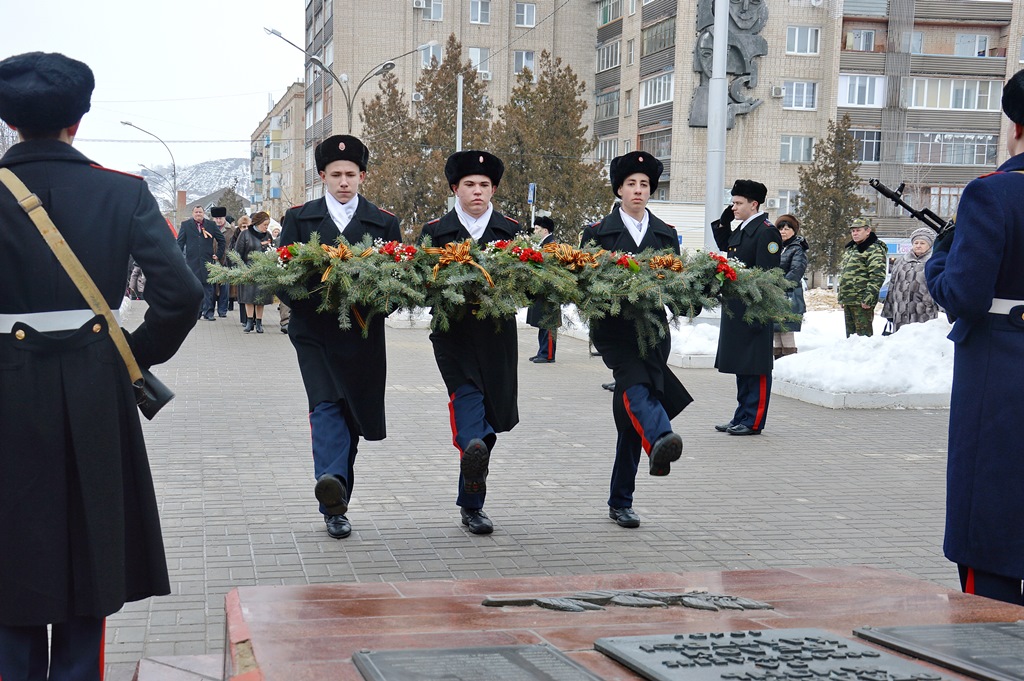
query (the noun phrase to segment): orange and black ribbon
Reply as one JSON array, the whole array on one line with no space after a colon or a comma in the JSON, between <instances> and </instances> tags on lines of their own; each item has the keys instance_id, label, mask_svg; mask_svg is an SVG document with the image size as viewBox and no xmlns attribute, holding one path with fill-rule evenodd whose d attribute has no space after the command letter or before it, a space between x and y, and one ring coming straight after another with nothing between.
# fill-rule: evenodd
<instances>
[{"instance_id":1,"label":"orange and black ribbon","mask_svg":"<svg viewBox=\"0 0 1024 681\"><path fill-rule=\"evenodd\" d=\"M467 264L478 268L483 274L489 286L493 287L493 281L486 269L474 260L471 254L471 239L458 244L450 243L441 248L428 248L422 249L428 254L440 256L439 262L433 267L433 278L436 280L439 269L450 264Z\"/></svg>"},{"instance_id":2,"label":"orange and black ribbon","mask_svg":"<svg viewBox=\"0 0 1024 681\"><path fill-rule=\"evenodd\" d=\"M598 267L597 255L598 256L605 252L602 250L595 254L573 248L571 245L562 243L550 243L542 246L542 251L552 255L560 262L572 271L579 269L583 269L588 266L593 267Z\"/></svg>"}]
</instances>

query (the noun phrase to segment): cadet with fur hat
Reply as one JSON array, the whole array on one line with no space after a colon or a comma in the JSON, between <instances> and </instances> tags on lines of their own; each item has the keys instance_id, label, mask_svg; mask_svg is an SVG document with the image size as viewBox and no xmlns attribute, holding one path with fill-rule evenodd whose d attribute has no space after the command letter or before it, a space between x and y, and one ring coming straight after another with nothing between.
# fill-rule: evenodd
<instances>
[{"instance_id":1,"label":"cadet with fur hat","mask_svg":"<svg viewBox=\"0 0 1024 681\"><path fill-rule=\"evenodd\" d=\"M764 427L770 401L773 363L773 324L744 323L745 305L737 299L726 299L722 305L729 311L722 314L718 348L715 365L720 372L736 374L738 407L729 422L715 426L716 430L733 435L758 435ZM767 197L767 186L757 181L740 179L735 181L731 191L733 201L723 212L721 218L711 223L713 236L719 249L751 268L772 269L780 266L782 240L778 229L772 225L762 207ZM735 219L742 221L734 231L731 226Z\"/></svg>"},{"instance_id":2,"label":"cadet with fur hat","mask_svg":"<svg viewBox=\"0 0 1024 681\"><path fill-rule=\"evenodd\" d=\"M384 393L386 377L386 357L384 319L380 314L365 322L366 315L355 306L350 312L351 329L341 330L336 315L317 312L321 297L315 293L299 301L277 293L292 310L287 332L295 349L308 402L315 480L314 493L330 537L343 538L351 534L351 525L346 515L354 483L354 462L360 437L373 441L386 438ZM334 135L317 144L314 155L317 170L324 185L324 196L287 210L277 246L308 242L315 232L322 244L335 244L341 238L353 245L367 236L387 242L402 240L398 218L373 204L359 192L366 177L370 151L358 138L348 135ZM309 281L310 290L319 285L319 280Z\"/></svg>"},{"instance_id":3,"label":"cadet with fur hat","mask_svg":"<svg viewBox=\"0 0 1024 681\"><path fill-rule=\"evenodd\" d=\"M99 681L103 672L104 619L127 603L170 592L156 498L132 382L103 315L94 314L10 189L0 188L0 367L0 536L0 679L11 681L48 678ZM125 335L138 365L144 369L171 359L196 322L203 289L186 264L143 178L101 168L71 146L88 109L95 79L88 65L60 54L33 52L0 60L0 118L17 131L20 140L1 157L0 168L21 182L38 200L114 315L121 303L129 257L145 271L147 308L142 324Z\"/></svg>"},{"instance_id":4,"label":"cadet with fur hat","mask_svg":"<svg viewBox=\"0 0 1024 681\"><path fill-rule=\"evenodd\" d=\"M929 290L936 303L956 319L949 337L955 348L949 422L944 556L958 565L964 591L1020 605L1024 604L1024 457L1020 456L1019 423L1024 407L1024 362L1024 269L1024 213L1020 209L1020 198L1024 193L1024 71L1017 72L1003 88L1002 109L1007 118L1004 136L1011 157L994 172L971 181L960 198L955 230L938 239L925 269Z\"/></svg>"},{"instance_id":5,"label":"cadet with fur hat","mask_svg":"<svg viewBox=\"0 0 1024 681\"><path fill-rule=\"evenodd\" d=\"M614 378L613 415L617 436L608 503L609 517L623 528L639 527L640 518L632 509L635 480L642 454L647 454L649 473L654 476L668 476L672 462L679 460L683 445L681 437L672 431L670 420L676 416L693 400L667 364L671 343L666 314L661 312L665 333L662 341L641 358L635 322L621 317L612 317L592 322L591 339ZM663 169L662 162L646 151L635 151L612 159L610 166L611 189L622 205L602 220L584 228L580 246L596 245L609 251L639 253L650 249L680 254L679 241L676 230L655 216L647 207L651 195L657 188Z\"/></svg>"},{"instance_id":6,"label":"cadet with fur hat","mask_svg":"<svg viewBox=\"0 0 1024 681\"><path fill-rule=\"evenodd\" d=\"M461 522L474 534L490 534L494 524L483 510L490 455L497 441L497 433L510 431L518 422L518 350L516 320L513 316L500 320L497 326L494 319L478 320L469 308L462 318L452 322L448 331L433 331L430 335L436 361L449 395L453 441L460 455L460 473L456 505L460 507ZM503 175L504 165L499 158L485 151L467 150L454 153L447 160L444 171L447 184L456 197L455 207L442 217L428 222L422 229L419 241L429 238L432 246L439 247L472 239L481 245L495 241L513 239L520 230L519 223L500 214L491 203Z\"/></svg>"}]
</instances>

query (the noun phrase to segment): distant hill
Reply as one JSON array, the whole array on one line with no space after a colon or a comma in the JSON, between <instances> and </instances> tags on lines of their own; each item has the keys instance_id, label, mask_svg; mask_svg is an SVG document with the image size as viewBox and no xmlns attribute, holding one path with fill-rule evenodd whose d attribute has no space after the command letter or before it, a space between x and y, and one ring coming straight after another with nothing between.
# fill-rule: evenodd
<instances>
[{"instance_id":1,"label":"distant hill","mask_svg":"<svg viewBox=\"0 0 1024 681\"><path fill-rule=\"evenodd\" d=\"M186 190L188 203L227 187L235 183L235 192L248 199L252 192L251 185L250 160L243 158L229 158L203 162L195 165L178 168L177 179L178 190ZM170 210L173 203L171 186L172 182L171 166L156 166L153 170L143 169L138 173L145 178L149 187L163 210Z\"/></svg>"}]
</instances>

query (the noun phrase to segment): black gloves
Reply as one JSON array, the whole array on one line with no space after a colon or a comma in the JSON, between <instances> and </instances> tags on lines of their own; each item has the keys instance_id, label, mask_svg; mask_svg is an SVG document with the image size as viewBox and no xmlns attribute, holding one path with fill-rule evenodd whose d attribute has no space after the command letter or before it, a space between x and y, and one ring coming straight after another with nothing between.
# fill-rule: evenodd
<instances>
[{"instance_id":1,"label":"black gloves","mask_svg":"<svg viewBox=\"0 0 1024 681\"><path fill-rule=\"evenodd\" d=\"M735 217L731 204L724 209L720 219L720 226L731 227L731 224Z\"/></svg>"},{"instance_id":2,"label":"black gloves","mask_svg":"<svg viewBox=\"0 0 1024 681\"><path fill-rule=\"evenodd\" d=\"M942 252L949 253L954 236L955 229L951 227L943 233L935 242L933 248L933 253Z\"/></svg>"}]
</instances>

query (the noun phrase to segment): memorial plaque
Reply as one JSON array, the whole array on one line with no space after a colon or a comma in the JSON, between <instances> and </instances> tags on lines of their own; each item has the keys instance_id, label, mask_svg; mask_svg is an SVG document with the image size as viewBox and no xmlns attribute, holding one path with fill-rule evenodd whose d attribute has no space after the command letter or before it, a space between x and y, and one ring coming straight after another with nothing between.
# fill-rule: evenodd
<instances>
[{"instance_id":1,"label":"memorial plaque","mask_svg":"<svg viewBox=\"0 0 1024 681\"><path fill-rule=\"evenodd\" d=\"M905 653L980 679L1004 681L1024 679L1024 622L882 627L866 627L855 630L855 635Z\"/></svg>"},{"instance_id":2,"label":"memorial plaque","mask_svg":"<svg viewBox=\"0 0 1024 681\"><path fill-rule=\"evenodd\" d=\"M353 661L366 681L603 681L599 677L548 645L520 645L446 649L412 649L353 653Z\"/></svg>"},{"instance_id":3,"label":"memorial plaque","mask_svg":"<svg viewBox=\"0 0 1024 681\"><path fill-rule=\"evenodd\" d=\"M595 649L614 659L650 681L944 681L949 679L916 663L819 629L808 628L753 631L603 638L595 641Z\"/></svg>"}]
</instances>

